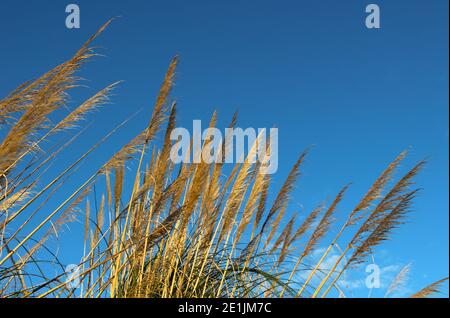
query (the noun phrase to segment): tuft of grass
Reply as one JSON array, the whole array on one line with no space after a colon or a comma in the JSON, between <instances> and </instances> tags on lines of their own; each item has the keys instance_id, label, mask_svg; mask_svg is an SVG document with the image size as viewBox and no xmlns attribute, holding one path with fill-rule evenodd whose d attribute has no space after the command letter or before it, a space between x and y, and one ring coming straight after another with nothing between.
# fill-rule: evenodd
<instances>
[{"instance_id":1,"label":"tuft of grass","mask_svg":"<svg viewBox=\"0 0 450 318\"><path fill-rule=\"evenodd\" d=\"M300 224L295 213L289 213L289 197L295 185L308 152L301 154L272 202L268 202L271 176L260 173L262 166L250 162L251 153L242 164L234 164L228 172L222 163L174 164L169 160L171 145L170 134L176 124L177 105L170 100L178 58L173 59L164 78L147 126L85 180L74 191L60 190L88 157L130 119L125 120L49 180L45 177L52 168L51 161L80 135L75 135L52 151L39 151L53 136L79 126L86 115L108 101L112 91L119 83L113 83L92 96L57 123L50 120L52 114L66 106L68 93L79 81L76 72L94 53L90 45L111 21L107 21L81 48L73 57L35 80L21 85L0 102L0 129L6 132L0 144L0 297L326 297L333 288L342 296L339 280L343 273L364 262L376 246L388 239L393 229L402 223L417 193L413 187L413 179L426 162L421 161L389 188L394 173L407 154L402 152L382 173L352 210L343 224L339 225L335 216L349 186L344 186L328 207L321 205L303 218ZM68 223L84 218L83 244L84 254L73 280L80 280L77 287L67 277L64 266L51 248L51 242ZM322 268L329 254L338 243L345 247L330 268ZM445 279L430 285L411 297L425 297L436 293ZM318 251L319 243L326 247L315 263L306 256ZM396 289L406 274L406 269L395 281L386 295ZM214 127L218 118L213 114L209 127ZM338 234L328 239L334 227L339 227ZM154 142L158 134L163 134L162 144ZM48 203L56 198L64 198L54 206ZM237 120L235 115L228 127L233 127ZM310 273L305 280L301 272ZM352 239L346 241L344 233Z\"/></svg>"}]
</instances>

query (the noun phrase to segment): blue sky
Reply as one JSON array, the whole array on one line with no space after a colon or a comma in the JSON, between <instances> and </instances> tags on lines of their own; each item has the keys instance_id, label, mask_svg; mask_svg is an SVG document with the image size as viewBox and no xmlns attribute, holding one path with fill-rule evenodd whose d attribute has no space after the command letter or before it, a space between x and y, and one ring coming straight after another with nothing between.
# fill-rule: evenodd
<instances>
[{"instance_id":1,"label":"blue sky","mask_svg":"<svg viewBox=\"0 0 450 318\"><path fill-rule=\"evenodd\" d=\"M342 219L390 161L407 148L411 153L402 168L403 172L424 157L430 162L417 179L417 184L423 189L406 224L397 230L391 240L378 249L375 258L383 267L398 268L412 262L411 277L408 288L415 290L448 275L449 259L448 98L448 1L372 1L381 7L381 30L367 29L364 24L366 1L163 1L72 1L81 7L81 28L70 30L65 27L65 7L70 1L20 1L2 0L0 14L1 49L0 58L0 96L4 96L23 81L36 77L69 57L108 18L120 16L95 43L103 57L97 57L84 68L81 74L87 87L74 90L72 97L74 103L117 80L125 80L116 91L112 105L91 117L96 123L67 155L76 155L91 141L140 108L152 104L165 70L172 56L179 54L181 60L173 96L178 102L178 125L190 128L194 119L208 120L214 110L218 110L220 125L226 126L234 111L239 110L239 127L279 127L279 171L274 177L275 188L279 187L299 153L307 147L314 146L303 169L303 174L293 195L292 210L306 213L323 200L332 198L347 181L353 184L337 216ZM137 118L84 167L97 166L146 125L147 115ZM68 263L77 262L77 255L61 249ZM68 232L64 244L78 246L70 238L74 232Z\"/></svg>"}]
</instances>

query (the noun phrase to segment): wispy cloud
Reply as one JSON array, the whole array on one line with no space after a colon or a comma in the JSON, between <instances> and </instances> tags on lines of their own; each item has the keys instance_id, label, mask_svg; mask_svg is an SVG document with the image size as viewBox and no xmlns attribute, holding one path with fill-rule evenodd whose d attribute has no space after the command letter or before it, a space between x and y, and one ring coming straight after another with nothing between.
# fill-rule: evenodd
<instances>
[{"instance_id":1,"label":"wispy cloud","mask_svg":"<svg viewBox=\"0 0 450 318\"><path fill-rule=\"evenodd\" d=\"M396 284L395 288L389 292L388 297L405 297L411 294L411 290L407 285L407 276L401 281L401 272L408 266L408 273L412 266L399 262L394 262L393 257L385 250L379 253L377 258L373 257L372 260L379 268L380 287L371 289L366 284L366 280L369 274L366 271L366 267L370 262L358 267L345 271L338 283L338 287L342 290L343 295L335 294L340 296L373 297L384 297L389 289L394 284L396 279L400 279ZM334 248L328 255L312 278L310 285L317 286L330 268L333 266L340 256L340 251ZM304 266L304 269L298 272L296 278L299 281L304 282L309 276L313 268L321 258L327 247L319 247L311 253L305 263L311 266ZM342 270L345 259L337 267L337 271Z\"/></svg>"}]
</instances>

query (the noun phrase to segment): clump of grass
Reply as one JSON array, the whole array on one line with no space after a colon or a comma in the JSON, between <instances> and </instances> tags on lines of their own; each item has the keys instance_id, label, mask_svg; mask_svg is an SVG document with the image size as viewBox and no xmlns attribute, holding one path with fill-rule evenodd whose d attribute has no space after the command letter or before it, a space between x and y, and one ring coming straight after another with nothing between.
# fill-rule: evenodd
<instances>
[{"instance_id":1,"label":"clump of grass","mask_svg":"<svg viewBox=\"0 0 450 318\"><path fill-rule=\"evenodd\" d=\"M94 34L70 60L58 66L34 81L23 84L0 102L0 129L8 131L0 144L0 296L6 297L326 297L333 288L342 294L338 282L344 272L366 260L376 246L388 239L393 229L402 223L418 190L412 187L414 178L425 163L420 162L389 188L394 172L407 154L403 152L387 167L349 214L336 236L327 242L331 228L338 226L335 215L350 186L344 186L328 207L322 205L311 211L300 224L296 214L287 213L289 197L299 176L307 151L302 153L287 176L273 202L269 202L270 176L260 173L262 167L248 160L234 165L229 174L222 163L174 164L169 160L171 146L170 133L176 124L177 105L169 100L178 59L172 59L163 81L147 126L74 190L63 194L63 200L48 211L47 204L90 154L128 120L120 124L48 182L43 178L53 159L76 139L76 135L51 152L38 152L52 135L78 125L87 113L107 102L111 92L118 83L111 84L88 99L58 123L51 123L49 115L66 105L69 90L77 85L76 72L85 61L95 54L89 46L111 21ZM76 277L81 283L76 289L66 278L64 267L48 244L63 226L75 220L84 217L84 254ZM323 268L324 262L338 242L345 247L330 268ZM444 278L412 296L425 297L437 292ZM315 265L306 261L320 244L327 246ZM132 159L138 161L130 182L126 182L126 167ZM59 274L49 271L47 262L59 268ZM161 147L156 146L155 137L163 133ZM101 202L94 212L91 206L92 199ZM309 269L309 276L304 280L298 273ZM214 128L217 118L214 113L209 125ZM237 124L234 116L229 127ZM347 241L341 236L352 233ZM388 293L398 287L397 281Z\"/></svg>"}]
</instances>

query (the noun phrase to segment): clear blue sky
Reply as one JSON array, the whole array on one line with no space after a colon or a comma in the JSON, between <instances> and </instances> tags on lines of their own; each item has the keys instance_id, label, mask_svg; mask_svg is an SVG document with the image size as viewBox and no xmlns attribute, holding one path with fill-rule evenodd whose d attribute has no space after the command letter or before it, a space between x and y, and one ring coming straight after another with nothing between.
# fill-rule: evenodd
<instances>
[{"instance_id":1,"label":"clear blue sky","mask_svg":"<svg viewBox=\"0 0 450 318\"><path fill-rule=\"evenodd\" d=\"M404 164L402 172L424 157L429 158L429 163L416 181L423 189L406 224L395 232L391 241L381 247L375 257L382 266L400 266L413 262L409 288L416 289L448 275L449 259L449 190L448 167L449 162L448 81L448 1L331 1L181 1L90 1L82 0L72 1L81 7L81 27L78 31L65 28L65 7L70 1L21 1L3 0L0 6L0 96L4 96L23 81L36 77L70 56L106 19L121 15L95 43L104 57L94 59L82 71L87 88L74 90L74 103L117 80L124 80L113 99L114 104L91 117L97 122L86 134L85 144L79 142L69 155L75 156L86 145L142 106L150 106L155 98L162 77L171 57L179 53L181 61L177 74L177 84L173 94L179 105L178 125L190 127L193 119L208 120L214 110L218 110L221 126L226 125L235 109L240 111L239 127L279 127L280 169L274 177L278 188L301 150L314 145L294 194L292 209L306 212L326 198L330 198L347 182L354 183L338 215L343 220L346 211L353 206L387 164L402 150L409 149L410 155ZM110 154L146 124L148 116L140 116L89 162L94 167L108 158ZM372 2L381 7L381 30L365 29L365 6ZM70 264L80 255L62 248L61 253ZM63 243L78 248L79 244L69 240L75 231L66 233Z\"/></svg>"}]
</instances>

